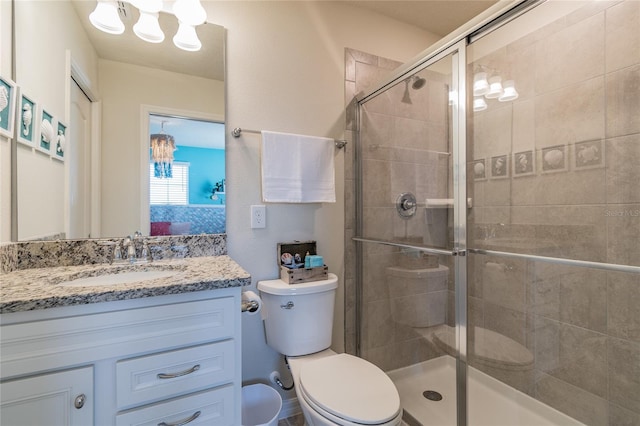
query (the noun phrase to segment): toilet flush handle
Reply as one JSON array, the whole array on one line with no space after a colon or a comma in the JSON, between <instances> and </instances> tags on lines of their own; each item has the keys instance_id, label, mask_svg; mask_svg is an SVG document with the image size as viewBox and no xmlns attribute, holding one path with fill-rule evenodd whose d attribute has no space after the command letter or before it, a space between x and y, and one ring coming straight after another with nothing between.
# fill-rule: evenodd
<instances>
[{"instance_id":1,"label":"toilet flush handle","mask_svg":"<svg viewBox=\"0 0 640 426\"><path fill-rule=\"evenodd\" d=\"M289 301L285 304L279 306L283 309L292 309L294 307L294 303L291 301Z\"/></svg>"}]
</instances>

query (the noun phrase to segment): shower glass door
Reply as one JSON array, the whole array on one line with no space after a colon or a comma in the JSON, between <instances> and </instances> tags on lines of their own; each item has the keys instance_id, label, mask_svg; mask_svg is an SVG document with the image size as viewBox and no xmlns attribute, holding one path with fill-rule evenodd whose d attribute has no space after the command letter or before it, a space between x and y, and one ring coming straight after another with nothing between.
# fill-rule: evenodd
<instances>
[{"instance_id":1,"label":"shower glass door","mask_svg":"<svg viewBox=\"0 0 640 426\"><path fill-rule=\"evenodd\" d=\"M474 109L469 112L468 194L475 202L469 217L468 335L469 339L469 425L495 424L495 413L500 413L500 422L511 425L640 425L640 115L640 1L586 1L554 2L548 1L486 34L472 35L467 51L469 78L468 96L473 98Z\"/></svg>"},{"instance_id":2,"label":"shower glass door","mask_svg":"<svg viewBox=\"0 0 640 426\"><path fill-rule=\"evenodd\" d=\"M465 153L457 148L464 145L464 133L458 132L465 109L459 107L461 64L465 63L459 44L401 75L388 87L363 99L359 109L359 140L356 153L359 179L357 191L358 218L356 236L359 263L357 279L358 354L387 372L399 390L406 423L423 424L454 425L465 417L466 335L466 309L457 309L465 300L465 256L459 256L465 246L466 203L462 202L462 214L459 213L458 198L466 200L464 178L457 175L465 170L454 166Z\"/></svg>"}]
</instances>

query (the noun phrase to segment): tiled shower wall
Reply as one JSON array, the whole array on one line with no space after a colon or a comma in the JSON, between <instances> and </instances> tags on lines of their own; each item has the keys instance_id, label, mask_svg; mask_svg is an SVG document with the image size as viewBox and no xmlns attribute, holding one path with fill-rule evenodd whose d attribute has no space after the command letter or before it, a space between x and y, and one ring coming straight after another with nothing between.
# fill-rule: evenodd
<instances>
[{"instance_id":1,"label":"tiled shower wall","mask_svg":"<svg viewBox=\"0 0 640 426\"><path fill-rule=\"evenodd\" d=\"M640 1L605 1L593 2L487 54L474 56L475 51L487 52L488 42L479 39L477 48L471 44L469 72L488 71L514 80L520 97L512 102L489 101L487 110L473 114L468 171L470 196L474 199L474 211L469 218L470 246L495 250L626 265L640 265ZM497 257L473 255L469 256L469 321L472 353L483 343L474 341L474 325L495 331L527 347L534 356L534 373L529 381L520 381L514 373L500 379L589 425L640 425L640 275ZM493 167L498 158L507 158L507 176L503 176ZM486 165L484 176L474 168L479 161ZM500 29L498 35L508 34L508 26ZM528 169L517 161L533 163Z\"/></svg>"},{"instance_id":2,"label":"tiled shower wall","mask_svg":"<svg viewBox=\"0 0 640 426\"><path fill-rule=\"evenodd\" d=\"M475 58L471 45L470 77L478 64L515 82L520 97L512 102L489 101L489 108L469 118L469 194L475 204L469 217L470 246L509 252L640 266L640 17L640 1L596 1L523 37ZM640 425L640 276L633 274L498 257L471 255L469 259L469 347L472 355L481 348L473 327L481 327L498 333L527 348L533 357L533 373L523 382L522 375L506 370L498 378L588 425ZM387 370L438 355L410 330L393 322L384 269L399 262L399 253L393 248L365 245L363 355ZM372 183L370 197L379 196L381 208L364 220L381 225L368 230L379 239L400 239L405 229L389 224L382 205L392 208L391 162L402 154L393 150L364 153L377 167L364 167L363 180ZM348 352L355 353L355 252L352 240L355 227L355 174L351 148L346 163L346 345ZM397 65L375 56L346 50L346 105L358 93ZM366 125L383 135L381 145L390 140L389 116L379 110L375 121ZM506 159L506 176L492 169L496 159ZM354 108L347 110L347 127L353 131ZM477 161L485 162L484 174L475 175ZM446 317L450 326L453 312L450 297ZM476 368L484 369L471 355L470 361ZM532 166L522 167L521 153Z\"/></svg>"},{"instance_id":3,"label":"tiled shower wall","mask_svg":"<svg viewBox=\"0 0 640 426\"><path fill-rule=\"evenodd\" d=\"M448 171L450 166L448 116L448 89L441 74L424 70L419 75L427 80L425 86L417 90L402 83L370 102L363 116L365 122L363 140L363 175L364 235L370 238L422 244L425 230L424 208L419 209L415 217L403 219L396 213L395 200L402 193L411 191L422 204L426 198L447 198L450 178ZM413 261L433 263L434 259L416 259L419 253L403 253L397 248L365 244L362 302L362 322L361 355L386 370L409 365L436 356L434 350L411 326L393 319L400 313L396 309L423 309L415 305L416 299L394 291L397 278L389 277L388 268L402 266ZM346 266L346 348L350 353L355 353L355 247L351 239L355 233L355 177L353 169L353 150L345 162L350 169L346 171ZM346 49L346 102L350 102L356 93L366 88L401 64L357 51ZM435 285L436 289L423 300L436 305L444 322L448 313L446 309L448 276L442 282L442 289ZM354 130L355 110L351 104L347 113L347 129ZM411 104L401 102L406 88L409 92ZM443 227L447 227L446 212L443 218Z\"/></svg>"}]
</instances>

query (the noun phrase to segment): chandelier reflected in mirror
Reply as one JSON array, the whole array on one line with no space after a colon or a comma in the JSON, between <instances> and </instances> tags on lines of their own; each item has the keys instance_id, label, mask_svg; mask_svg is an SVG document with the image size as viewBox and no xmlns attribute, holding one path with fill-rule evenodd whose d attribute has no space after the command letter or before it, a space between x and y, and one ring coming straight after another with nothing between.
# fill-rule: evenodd
<instances>
[{"instance_id":1,"label":"chandelier reflected in mirror","mask_svg":"<svg viewBox=\"0 0 640 426\"><path fill-rule=\"evenodd\" d=\"M156 134L151 134L150 139L151 156L154 164L154 177L159 178L173 178L172 167L174 156L174 152L176 148L175 140L173 136L167 134L163 132Z\"/></svg>"}]
</instances>

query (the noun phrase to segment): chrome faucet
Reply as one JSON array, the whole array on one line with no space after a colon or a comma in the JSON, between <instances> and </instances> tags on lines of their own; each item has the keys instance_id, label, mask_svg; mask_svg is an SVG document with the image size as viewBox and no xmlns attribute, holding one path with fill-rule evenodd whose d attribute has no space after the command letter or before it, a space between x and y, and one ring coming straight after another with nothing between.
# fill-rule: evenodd
<instances>
[{"instance_id":1,"label":"chrome faucet","mask_svg":"<svg viewBox=\"0 0 640 426\"><path fill-rule=\"evenodd\" d=\"M150 240L143 238L141 231L137 231L132 235L128 236L123 239L122 244L127 251L127 261L132 264L138 262L142 263L151 262L153 260L149 246L157 242L157 240ZM139 258L136 249L136 241L140 240L142 241L142 246Z\"/></svg>"},{"instance_id":2,"label":"chrome faucet","mask_svg":"<svg viewBox=\"0 0 640 426\"><path fill-rule=\"evenodd\" d=\"M109 264L117 263L121 263L125 261L122 256L122 241L101 241L97 243L102 246L112 246L114 247L109 257Z\"/></svg>"},{"instance_id":3,"label":"chrome faucet","mask_svg":"<svg viewBox=\"0 0 640 426\"><path fill-rule=\"evenodd\" d=\"M124 247L127 251L127 259L129 263L135 263L137 259L136 245L136 241L142 238L142 235L140 231L136 231L133 235L130 235L124 238L122 243Z\"/></svg>"}]
</instances>

